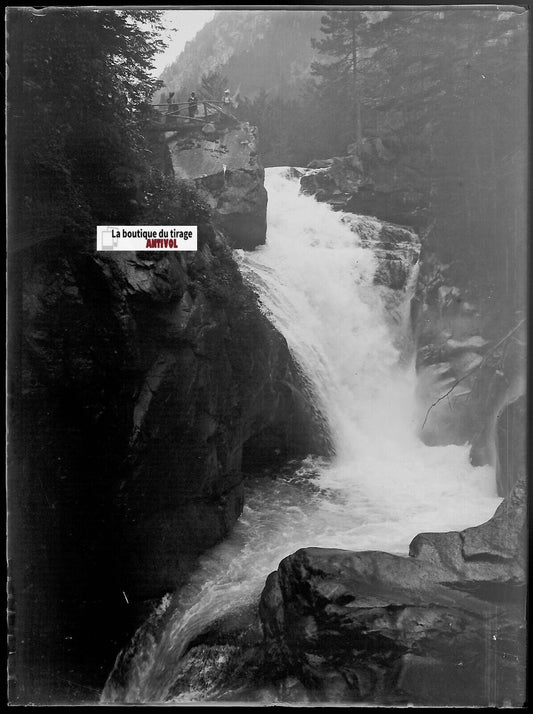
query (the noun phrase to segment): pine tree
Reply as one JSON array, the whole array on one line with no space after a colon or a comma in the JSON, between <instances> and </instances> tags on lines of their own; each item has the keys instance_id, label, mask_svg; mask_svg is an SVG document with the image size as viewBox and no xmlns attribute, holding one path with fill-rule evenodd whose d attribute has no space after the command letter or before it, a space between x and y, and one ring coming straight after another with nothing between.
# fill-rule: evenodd
<instances>
[{"instance_id":1,"label":"pine tree","mask_svg":"<svg viewBox=\"0 0 533 714\"><path fill-rule=\"evenodd\" d=\"M43 15L19 8L10 10L9 20L18 28L19 57L14 52L15 37L9 37L9 64L20 73L20 81L8 91L8 117L10 141L20 142L21 149L12 170L24 208L19 231L29 235L43 230L45 222L51 232L59 232L69 225L89 225L93 219L119 220L126 204L112 200L114 195L134 192L135 186L124 187L123 174L116 180L116 167L127 167L133 173L142 167L146 147L145 138L151 111L150 102L153 91L162 84L151 75L153 57L163 46L159 39L161 13L156 11L127 11L47 8ZM128 185L135 181L128 176Z\"/></svg>"},{"instance_id":2,"label":"pine tree","mask_svg":"<svg viewBox=\"0 0 533 714\"><path fill-rule=\"evenodd\" d=\"M332 10L322 17L321 28L324 37L319 40L312 39L312 46L322 54L337 58L332 61L314 62L312 66L313 74L321 78L321 85L324 90L323 97L330 102L331 111L348 111L350 119L353 123L354 141L360 146L362 139L361 105L363 101L361 96L362 86L360 75L360 61L361 33L364 32L367 21L365 13L353 10Z\"/></svg>"},{"instance_id":3,"label":"pine tree","mask_svg":"<svg viewBox=\"0 0 533 714\"><path fill-rule=\"evenodd\" d=\"M453 267L455 279L484 284L484 291L505 294L508 305L520 304L522 287L515 274L524 258L525 208L525 159L527 143L527 38L525 14L517 10L510 11L495 7L479 9L469 8L396 11L369 28L364 41L374 49L372 65L365 70L366 101L380 114L380 134L383 141L393 140L403 155L402 161L423 172L431 189L429 210L438 223L425 245L434 247L444 262L461 261Z\"/></svg>"},{"instance_id":4,"label":"pine tree","mask_svg":"<svg viewBox=\"0 0 533 714\"><path fill-rule=\"evenodd\" d=\"M201 85L198 93L199 93L200 98L215 101L221 101L225 91L228 87L228 78L217 71L209 71L211 72L204 73L201 78Z\"/></svg>"}]
</instances>

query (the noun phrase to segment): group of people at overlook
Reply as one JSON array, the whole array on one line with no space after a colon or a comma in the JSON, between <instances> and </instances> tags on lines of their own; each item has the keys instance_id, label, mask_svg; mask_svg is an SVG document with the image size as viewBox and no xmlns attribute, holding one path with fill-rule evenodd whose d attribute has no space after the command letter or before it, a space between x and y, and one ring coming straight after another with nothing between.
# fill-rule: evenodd
<instances>
[{"instance_id":1,"label":"group of people at overlook","mask_svg":"<svg viewBox=\"0 0 533 714\"><path fill-rule=\"evenodd\" d=\"M198 99L194 91L192 91L187 101L188 105L188 114L189 118L194 118L198 112ZM180 113L180 104L174 104L173 99L175 92L169 92L167 101L168 107L168 112L177 115ZM228 108L233 104L230 96L229 89L226 89L222 99L222 104L227 105Z\"/></svg>"}]
</instances>

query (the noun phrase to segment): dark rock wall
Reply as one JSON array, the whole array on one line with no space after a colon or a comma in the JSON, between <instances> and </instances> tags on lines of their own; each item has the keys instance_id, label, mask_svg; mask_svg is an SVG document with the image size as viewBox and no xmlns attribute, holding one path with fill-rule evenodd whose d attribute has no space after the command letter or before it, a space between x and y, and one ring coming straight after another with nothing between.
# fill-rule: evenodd
<instances>
[{"instance_id":1,"label":"dark rock wall","mask_svg":"<svg viewBox=\"0 0 533 714\"><path fill-rule=\"evenodd\" d=\"M248 463L266 465L281 458L306 454L314 449L317 428L285 341L259 312L254 293L244 285L224 239L210 224L200 225L198 253L98 253L74 236L47 242L22 256L21 385L12 412L12 453L17 455L10 474L11 512L12 606L21 616L15 624L15 700L56 702L68 667L79 692L94 698L110 669L118 644L132 625L138 602L159 596L183 582L199 554L225 537L242 511L243 449Z\"/></svg>"},{"instance_id":2,"label":"dark rock wall","mask_svg":"<svg viewBox=\"0 0 533 714\"><path fill-rule=\"evenodd\" d=\"M453 389L431 412L421 435L429 443L473 443L473 463L489 463L496 466L495 438L496 418L501 409L525 392L527 325L526 320L527 210L526 185L523 154L516 152L475 177L459 175L454 179L439 176L430 207L431 219L422 231L421 271L415 302L415 315L418 349L418 367L421 377L420 402L425 411L438 399ZM493 178L485 184L485 175Z\"/></svg>"},{"instance_id":3,"label":"dark rock wall","mask_svg":"<svg viewBox=\"0 0 533 714\"><path fill-rule=\"evenodd\" d=\"M523 395L508 404L496 415L497 423L496 429L497 451L497 481L499 494L507 496L518 480L527 480L527 438L528 434L527 417L527 397Z\"/></svg>"},{"instance_id":4,"label":"dark rock wall","mask_svg":"<svg viewBox=\"0 0 533 714\"><path fill-rule=\"evenodd\" d=\"M417 345L418 396L421 412L421 434L424 441L429 444L464 443L468 440L472 445L472 461L475 465L490 464L496 466L496 420L500 410L526 391L526 320L520 319L513 325L500 320L494 324L496 305L469 301L467 291L456 286L445 285L427 290L423 275L414 302L414 314Z\"/></svg>"}]
</instances>

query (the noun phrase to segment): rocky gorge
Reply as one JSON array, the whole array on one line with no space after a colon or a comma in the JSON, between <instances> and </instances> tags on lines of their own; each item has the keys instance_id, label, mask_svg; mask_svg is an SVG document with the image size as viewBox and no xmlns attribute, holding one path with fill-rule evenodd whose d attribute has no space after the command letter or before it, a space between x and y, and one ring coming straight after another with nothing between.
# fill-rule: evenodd
<instances>
[{"instance_id":1,"label":"rocky gorge","mask_svg":"<svg viewBox=\"0 0 533 714\"><path fill-rule=\"evenodd\" d=\"M344 212L369 214L348 219L363 240L371 243L380 263L374 280L393 289L405 289L396 268L420 261L418 283L411 303L418 381L418 393L424 415L420 435L427 444L471 442L470 459L473 465L494 464L498 493L506 497L489 522L460 532L418 534L409 546L409 558L377 552L354 552L316 548L302 549L282 561L266 582L259 609L263 637L258 679L264 669L276 673L275 688L281 701L325 702L330 701L452 706L522 706L525 689L525 590L527 485L525 368L526 320L519 311L511 329L504 333L505 317L489 315L494 302L468 287L456 272L457 285L449 285L454 274L443 261L436 243L426 239L433 228L430 198L421 168L402 167L402 156L387 149L380 140L367 140L361 148L348 146L349 156L314 162L299 172L302 191ZM376 219L396 221L399 225L380 223L380 231L367 230ZM422 238L422 250L412 237L413 229Z\"/></svg>"},{"instance_id":2,"label":"rocky gorge","mask_svg":"<svg viewBox=\"0 0 533 714\"><path fill-rule=\"evenodd\" d=\"M382 11L254 11L218 13L160 82L150 68L167 13L147 10L28 8L9 11L8 134L9 193L8 296L8 686L11 705L226 703L409 706L522 706L525 698L525 645L527 472L526 315L527 212L526 27L524 8ZM198 250L188 252L96 250L96 226L129 226L136 234L155 224L197 226ZM199 89L199 114L186 101L186 82ZM332 58L344 54L352 57L350 78Z\"/></svg>"},{"instance_id":3,"label":"rocky gorge","mask_svg":"<svg viewBox=\"0 0 533 714\"><path fill-rule=\"evenodd\" d=\"M516 303L509 291L522 291L525 282L522 268L505 256L509 277L503 287L476 284L472 274L466 276L460 260L450 261L450 244L458 240L451 234L452 226L440 224L431 194L429 176L424 168L426 159L421 141L418 150L404 147L393 134L388 141L380 138L366 139L360 148L350 145L346 156L311 162L300 180L303 192L331 205L334 209L363 214L411 228L421 237L420 270L410 312L416 337L418 386L419 397L423 410L422 438L428 444L472 442L471 458L474 464L497 463L499 494L507 496L523 466L515 465L508 470L508 457L498 458L495 441L499 440L501 450L508 410L524 414L527 322L523 309L509 312ZM489 245L484 248L490 256L500 256L504 251L515 252L520 233L510 219L509 246ZM402 247L402 239L397 227L390 246ZM462 248L471 255L476 238L473 234ZM517 159L512 178L518 181L522 163ZM525 459L525 446L519 447L521 464ZM525 420L520 430L525 434Z\"/></svg>"},{"instance_id":4,"label":"rocky gorge","mask_svg":"<svg viewBox=\"0 0 533 714\"><path fill-rule=\"evenodd\" d=\"M63 670L55 661L70 657L75 664L99 642L95 681L110 669L114 643L145 613L143 604L177 587L189 573L200 553L225 537L242 511L243 462L251 471L309 452L318 419L284 339L259 312L253 293L244 285L227 246L264 243L266 193L250 127L239 127L225 132L224 141L208 142L224 153L226 166L214 165L199 133L194 139L200 148L184 149L175 162L176 173L192 178L215 205L214 223L200 224L198 253L96 253L92 243L67 234L23 254L20 397L14 406L14 433L31 435L31 449L17 440L18 464L11 541L32 550L26 567L15 571L10 585L13 608L32 616L15 624L13 641L19 670L32 661L31 679L17 678L17 693L21 700L41 695L41 688ZM35 659L39 639L53 655ZM40 592L39 607L30 607L35 587ZM61 678L54 683L53 693L65 687ZM75 672L73 690L84 675ZM51 590L48 572L57 576Z\"/></svg>"},{"instance_id":5,"label":"rocky gorge","mask_svg":"<svg viewBox=\"0 0 533 714\"><path fill-rule=\"evenodd\" d=\"M497 468L498 487L507 497L487 523L458 532L418 534L411 544L408 557L373 551L354 552L323 548L305 548L284 559L267 580L258 609L247 605L201 628L183 650L182 660L164 678L171 682L163 701L178 703L207 694L210 701L273 701L294 703L361 702L394 705L520 705L524 687L525 627L524 622L526 503L525 467L524 423L519 424L514 405L524 387L519 340L515 351L508 349L509 373L517 377L511 389L483 391L477 375L473 383L484 412L480 412L479 400L469 418L492 448L480 463L503 464ZM420 382L424 377L420 331L416 322L419 269L421 241L415 228L344 211L342 222L358 235L364 248L370 248L378 261L373 282L380 287L389 319L407 329L407 340L398 346L407 358L416 349ZM456 380L463 382L479 368L485 380L494 379L494 363L476 355L486 353L489 342L478 335L479 317L469 306L452 314L459 324L458 333L446 335L446 351L438 344L430 345L441 361L455 357ZM153 642L161 649L166 629L176 628L170 614L154 614L129 649L122 653L106 686L104 701L121 701L123 696L146 697L149 690L130 688L138 676L134 652L146 651L147 660L154 659ZM289 173L300 181L304 192L312 193L316 168L290 168ZM449 418L461 439L469 438L461 412ZM441 395L447 388L437 377L431 387ZM454 440L437 429L442 444ZM409 339L409 322L414 316L415 322ZM422 311L434 309L428 300ZM441 310L449 326L451 317ZM475 460L475 442L470 457ZM334 192L331 203L338 206Z\"/></svg>"},{"instance_id":6,"label":"rocky gorge","mask_svg":"<svg viewBox=\"0 0 533 714\"><path fill-rule=\"evenodd\" d=\"M198 131L181 138L169 133L160 148L175 176L193 183L212 210L212 222L199 225L199 251L195 254L95 254L90 245L79 245L75 255L66 254L60 241L34 253L24 266L23 429L36 435L20 491L33 518L20 524L22 541L42 545L22 580L13 582L13 598L20 604L29 595L25 581L45 583L45 572L67 562L53 592L59 610L36 608L33 621L17 632L18 657L31 656L23 645L36 626L48 642L66 640L68 656L86 651L89 634L94 637L96 611L102 640L118 642L151 611L154 600L185 583L199 556L230 533L243 508L243 477L310 453L328 453L331 447L308 385L291 357L285 341L258 310L254 294L243 282L227 246L252 250L264 241L266 196L252 128L242 124L210 137ZM524 586L524 485L512 486L525 476L523 381L485 391L471 381L488 418L479 429L479 411L470 418L491 448L478 461L497 463L499 489L510 496L487 525L460 534L420 535L412 543L409 559L385 554L309 549L285 559L267 581L260 608L264 641L256 614L248 612L217 635L204 634L186 655L194 674L198 651L202 661L228 646L249 665L252 679L237 667L237 682L219 673L224 689L272 691L283 700L328 701L431 702L437 690L444 703L505 702L520 688L523 653L520 596ZM482 363L489 342L479 335L479 314L471 305L457 307L458 288L438 288L436 305L424 297L422 312L435 331L426 345L415 313L420 293L411 283L419 273L420 239L412 226L347 211L355 185L342 178L343 202L335 178L324 189L328 168L291 169L304 190L345 210L345 223L378 258L374 282L386 290L389 317L407 325L415 314L414 332L403 347L407 356L417 338L419 381L428 365L438 376L429 386L443 393L443 372L464 383L478 367L488 381L498 379L492 362ZM519 342L504 355L512 374L521 375ZM484 690L484 662L496 656L494 689ZM473 435L460 425L469 421L454 414L450 421L462 440ZM397 311L407 290L414 290L410 314ZM36 675L32 688L50 677L49 664ZM46 536L33 525L46 518L53 513ZM493 654L493 637L507 648L505 656ZM340 165L352 172L354 160L333 160L330 167ZM84 618L77 607L80 582L84 590ZM188 675L184 674L172 691L186 691ZM445 326L456 320L458 332L447 332L439 343ZM104 589L95 571L106 574ZM105 655L98 669L110 669ZM439 316L429 321L426 313L437 310Z\"/></svg>"}]
</instances>

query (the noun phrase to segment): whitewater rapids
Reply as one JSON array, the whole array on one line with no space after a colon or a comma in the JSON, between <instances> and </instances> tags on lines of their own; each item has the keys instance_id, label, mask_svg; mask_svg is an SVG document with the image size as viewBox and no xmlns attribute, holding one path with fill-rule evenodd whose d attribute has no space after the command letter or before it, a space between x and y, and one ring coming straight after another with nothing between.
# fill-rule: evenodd
<instances>
[{"instance_id":1,"label":"whitewater rapids","mask_svg":"<svg viewBox=\"0 0 533 714\"><path fill-rule=\"evenodd\" d=\"M416 376L411 360L400 359L394 325L387 319L385 289L373 283L377 257L341 219L343 215L299 193L299 184L286 169L267 169L268 225L267 244L251 253L235 252L244 277L258 293L262 309L286 339L293 356L311 386L318 407L327 423L336 456L330 459L311 456L275 478L254 478L247 481L244 512L227 540L204 555L189 584L164 602L167 612L165 628L155 634L142 627L128 653L127 680L119 687L111 674L101 699L105 702L164 702L209 701L210 691L196 692L173 701L170 694L178 663L188 643L215 620L258 599L266 578L284 557L302 547L317 546L407 554L409 543L418 532L457 530L482 523L492 516L498 504L493 468L470 466L467 446L426 447L417 437L422 418L415 399Z\"/></svg>"}]
</instances>

